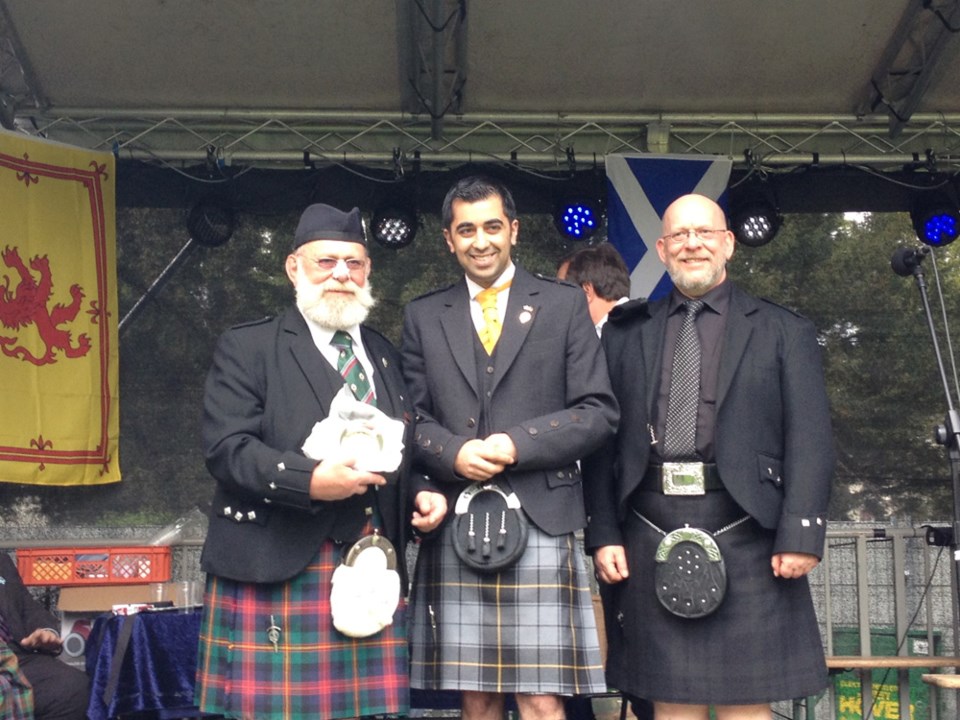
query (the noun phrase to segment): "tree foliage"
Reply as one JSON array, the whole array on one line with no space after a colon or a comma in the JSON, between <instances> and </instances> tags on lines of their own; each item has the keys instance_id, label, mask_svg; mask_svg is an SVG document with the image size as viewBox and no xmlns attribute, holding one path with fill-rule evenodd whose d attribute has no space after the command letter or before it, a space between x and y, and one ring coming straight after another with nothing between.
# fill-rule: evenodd
<instances>
[{"instance_id":1,"label":"tree foliage","mask_svg":"<svg viewBox=\"0 0 960 720\"><path fill-rule=\"evenodd\" d=\"M123 481L113 485L76 488L27 486L0 483L0 522L17 523L27 510L54 525L93 524L123 526L150 516L161 525L198 506L207 508L214 485L203 464L200 425L203 385L218 336L228 327L279 313L293 301L293 293L283 268L299 213L276 215L241 214L230 242L212 249L189 243L185 210L129 208L117 211L119 305L124 324L120 337L120 464ZM437 216L426 216L413 245L392 251L371 242L373 292L379 301L368 321L397 344L400 340L403 306L408 300L458 279L458 266L443 241ZM558 259L570 250L546 217L522 218L521 239L514 256L531 271L552 274Z\"/></svg>"},{"instance_id":2,"label":"tree foliage","mask_svg":"<svg viewBox=\"0 0 960 720\"><path fill-rule=\"evenodd\" d=\"M744 288L795 309L812 319L818 328L822 344L838 454L831 518L883 520L895 515L929 519L951 517L952 488L945 450L933 441L933 427L944 421L947 403L916 281L895 275L889 263L896 247L918 244L906 215L872 214L857 220L835 215L801 215L789 217L773 242L759 249L739 248L731 265L731 274ZM957 317L956 253L952 247L937 251L936 260L943 284L948 316ZM924 262L932 303L937 304L932 258ZM938 310L937 331L943 332Z\"/></svg>"},{"instance_id":3,"label":"tree foliage","mask_svg":"<svg viewBox=\"0 0 960 720\"><path fill-rule=\"evenodd\" d=\"M36 508L52 524L124 525L148 517L161 524L209 502L214 485L203 464L199 433L203 384L218 335L229 326L278 313L292 302L292 291L282 269L298 215L241 214L231 241L217 249L190 245L177 265L171 264L189 241L183 210L127 208L118 211L118 279L121 318L127 317L120 339L121 483L101 487L53 488L0 484L0 521L14 523L21 508ZM795 309L815 321L822 342L839 459L831 518L884 519L894 514L942 520L950 515L951 488L945 450L933 442L932 428L943 421L946 403L915 281L890 271L890 256L896 247L917 242L905 216L873 214L857 221L837 215L789 216L774 242L760 249L739 248L730 266L731 276L749 291ZM399 343L403 307L410 299L457 280L460 270L443 241L437 215L425 216L414 244L396 251L371 244L374 295L379 299L369 322ZM576 246L560 236L547 216L523 216L515 257L526 269L552 276L558 261ZM949 247L936 256L950 317L957 317L956 254ZM923 263L934 296L933 262Z\"/></svg>"}]
</instances>

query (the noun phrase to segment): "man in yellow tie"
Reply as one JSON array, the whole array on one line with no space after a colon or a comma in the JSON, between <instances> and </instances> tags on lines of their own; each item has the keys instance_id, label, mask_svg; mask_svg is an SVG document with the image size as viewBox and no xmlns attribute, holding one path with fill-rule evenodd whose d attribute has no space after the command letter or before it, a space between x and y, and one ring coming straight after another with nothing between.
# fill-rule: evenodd
<instances>
[{"instance_id":1,"label":"man in yellow tie","mask_svg":"<svg viewBox=\"0 0 960 720\"><path fill-rule=\"evenodd\" d=\"M433 690L462 690L462 717L468 720L503 718L505 694L514 694L524 719L563 719L562 696L606 691L584 560L572 533L586 522L577 460L612 435L620 416L581 289L530 274L511 261L520 224L508 189L489 178L469 177L456 182L443 204L444 239L466 275L452 286L414 300L406 307L403 338L404 371L417 413L415 465L445 491L451 509L463 490L491 481L516 494L530 523L527 547L513 566L490 572L477 571L461 562L453 546L456 523L447 521L439 535L422 542L412 597L411 687Z\"/></svg>"}]
</instances>

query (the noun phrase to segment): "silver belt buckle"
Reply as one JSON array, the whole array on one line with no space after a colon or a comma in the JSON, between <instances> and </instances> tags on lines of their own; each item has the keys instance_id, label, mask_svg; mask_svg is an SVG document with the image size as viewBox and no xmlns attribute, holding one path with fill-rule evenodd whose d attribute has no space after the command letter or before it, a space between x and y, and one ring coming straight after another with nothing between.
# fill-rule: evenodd
<instances>
[{"instance_id":1,"label":"silver belt buckle","mask_svg":"<svg viewBox=\"0 0 960 720\"><path fill-rule=\"evenodd\" d=\"M662 490L665 495L683 496L704 495L706 491L705 487L704 464L697 462L665 462L662 466Z\"/></svg>"}]
</instances>

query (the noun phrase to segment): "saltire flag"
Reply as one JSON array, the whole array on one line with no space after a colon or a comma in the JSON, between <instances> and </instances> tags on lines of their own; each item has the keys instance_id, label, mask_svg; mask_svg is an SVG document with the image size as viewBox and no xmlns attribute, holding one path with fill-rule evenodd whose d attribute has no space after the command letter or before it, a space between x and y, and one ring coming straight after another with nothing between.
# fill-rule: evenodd
<instances>
[{"instance_id":1,"label":"saltire flag","mask_svg":"<svg viewBox=\"0 0 960 720\"><path fill-rule=\"evenodd\" d=\"M727 158L680 155L612 154L606 156L608 240L620 251L631 274L631 297L656 299L670 293L673 284L657 254L655 244L661 233L661 218L667 207L681 195L697 193L717 200L722 207L726 208L726 192L733 161Z\"/></svg>"},{"instance_id":2,"label":"saltire flag","mask_svg":"<svg viewBox=\"0 0 960 720\"><path fill-rule=\"evenodd\" d=\"M115 161L112 154L81 149L0 130L0 395L3 399L0 415L0 481L41 485L90 485L119 482L118 440L119 436L115 203Z\"/></svg>"}]
</instances>

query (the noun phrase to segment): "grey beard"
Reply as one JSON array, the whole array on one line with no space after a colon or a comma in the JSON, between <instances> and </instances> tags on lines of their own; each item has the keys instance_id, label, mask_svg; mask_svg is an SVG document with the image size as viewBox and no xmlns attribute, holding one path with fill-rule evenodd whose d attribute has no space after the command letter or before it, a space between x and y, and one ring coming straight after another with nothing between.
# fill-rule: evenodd
<instances>
[{"instance_id":1,"label":"grey beard","mask_svg":"<svg viewBox=\"0 0 960 720\"><path fill-rule=\"evenodd\" d=\"M722 268L701 281L690 283L680 272L674 273L668 267L668 274L676 287L685 295L689 297L698 297L713 288L718 282L722 274Z\"/></svg>"},{"instance_id":2,"label":"grey beard","mask_svg":"<svg viewBox=\"0 0 960 720\"><path fill-rule=\"evenodd\" d=\"M342 299L327 295L304 297L304 293L297 291L297 306L308 319L327 329L334 330L344 330L363 323L366 319L370 310L375 304L375 300L370 292L371 288L368 280L366 287L358 289L358 294L352 298Z\"/></svg>"}]
</instances>

